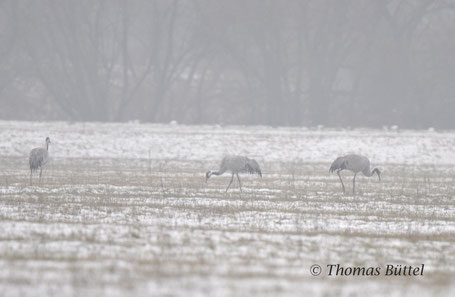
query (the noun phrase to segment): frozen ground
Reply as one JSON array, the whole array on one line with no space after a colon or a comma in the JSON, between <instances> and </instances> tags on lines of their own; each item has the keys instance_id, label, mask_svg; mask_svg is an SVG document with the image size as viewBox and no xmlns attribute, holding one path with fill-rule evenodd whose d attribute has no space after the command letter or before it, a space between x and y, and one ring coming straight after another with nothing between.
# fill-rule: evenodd
<instances>
[{"instance_id":1,"label":"frozen ground","mask_svg":"<svg viewBox=\"0 0 455 297\"><path fill-rule=\"evenodd\" d=\"M263 162L297 162L310 163L319 162L326 163L337 155L352 152L360 153L368 156L377 163L419 165L424 164L437 165L455 165L455 132L380 130L361 129L355 130L314 129L296 128L196 126L169 125L119 124L83 123L64 123L10 122L0 121L0 156L28 156L30 146L40 145L47 134L53 140L52 149L53 156L59 158L115 158L146 159L150 158L160 160L169 159L193 161L219 160L221 155L229 153L249 155Z\"/></svg>"},{"instance_id":2,"label":"frozen ground","mask_svg":"<svg viewBox=\"0 0 455 297\"><path fill-rule=\"evenodd\" d=\"M254 127L256 128L169 125L0 122L0 270L0 291L6 296L364 296L367 291L369 296L455 296L455 132L381 130L339 130ZM358 177L358 196L342 195L337 177L328 173L329 163L337 156L349 152L364 153L384 171L382 183L373 178ZM244 193L239 193L236 182L231 192L223 193L230 176L214 177L204 184L204 171L216 168L223 153L240 153L256 158L262 166L264 177L243 176ZM424 276L408 277L327 276L326 265L338 263L347 266L383 267L387 264L418 265L425 264ZM40 144L50 135L52 159L44 173L41 185L28 186L27 156L30 149ZM311 276L310 267L314 263L324 267L320 277ZM350 190L352 174L345 173L345 180Z\"/></svg>"}]
</instances>

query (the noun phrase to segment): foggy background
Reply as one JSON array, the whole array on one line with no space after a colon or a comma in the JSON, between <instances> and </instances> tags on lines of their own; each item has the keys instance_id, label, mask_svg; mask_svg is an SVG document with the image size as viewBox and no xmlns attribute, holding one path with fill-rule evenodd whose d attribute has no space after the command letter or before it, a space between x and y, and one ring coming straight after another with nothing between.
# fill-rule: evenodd
<instances>
[{"instance_id":1,"label":"foggy background","mask_svg":"<svg viewBox=\"0 0 455 297\"><path fill-rule=\"evenodd\" d=\"M0 119L39 120L168 122L172 120L189 124L238 124L356 126L380 127L384 125L396 125L409 128L455 128L455 0L395 0L391 1L359 0L246 0L205 1L201 0L98 0L0 0Z\"/></svg>"}]
</instances>

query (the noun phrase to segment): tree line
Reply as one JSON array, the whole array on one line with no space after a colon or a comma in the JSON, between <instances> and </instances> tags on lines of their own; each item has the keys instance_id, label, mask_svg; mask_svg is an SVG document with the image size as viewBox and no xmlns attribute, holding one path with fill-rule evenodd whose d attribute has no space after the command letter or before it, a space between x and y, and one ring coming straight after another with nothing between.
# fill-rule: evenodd
<instances>
[{"instance_id":1,"label":"tree line","mask_svg":"<svg viewBox=\"0 0 455 297\"><path fill-rule=\"evenodd\" d=\"M455 0L289 0L285 1L261 0L3 0L0 5L0 117L6 119L61 119L79 121L122 121L167 122L173 120L190 124L251 124L282 125L371 126L396 125L413 128L454 128L455 88Z\"/></svg>"}]
</instances>

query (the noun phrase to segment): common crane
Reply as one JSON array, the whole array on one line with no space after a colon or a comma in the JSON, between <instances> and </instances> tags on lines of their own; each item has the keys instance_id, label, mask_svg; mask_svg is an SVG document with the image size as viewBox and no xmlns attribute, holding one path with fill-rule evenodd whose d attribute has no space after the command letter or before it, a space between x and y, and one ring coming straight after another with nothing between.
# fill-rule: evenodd
<instances>
[{"instance_id":1,"label":"common crane","mask_svg":"<svg viewBox=\"0 0 455 297\"><path fill-rule=\"evenodd\" d=\"M48 153L49 144L51 143L50 138L46 136L45 143L45 147L37 148L32 149L30 153L29 159L30 171L30 185L32 185L32 172L38 169L39 168L40 169L39 180L40 181L41 180L42 170L43 166L47 163L49 154Z\"/></svg>"},{"instance_id":2,"label":"common crane","mask_svg":"<svg viewBox=\"0 0 455 297\"><path fill-rule=\"evenodd\" d=\"M206 173L206 183L212 175L221 175L228 171L232 173L231 180L226 190L226 193L233 181L234 175L236 175L239 182L240 191L242 191L241 182L239 177L239 173L246 172L252 174L258 174L262 178L261 170L258 163L254 159L250 159L244 156L228 155L223 158L218 171L213 171L211 170Z\"/></svg>"},{"instance_id":3,"label":"common crane","mask_svg":"<svg viewBox=\"0 0 455 297\"><path fill-rule=\"evenodd\" d=\"M355 180L357 173L362 172L364 176L370 177L376 173L378 176L379 180L381 180L380 174L382 174L378 168L374 168L371 172L370 167L370 162L367 157L355 154L350 154L345 156L339 157L333 162L329 170L330 173L336 171L338 175L342 185L343 193L345 193L345 187L341 178L340 173L343 170L348 170L354 173L353 182L353 194L355 194Z\"/></svg>"}]
</instances>

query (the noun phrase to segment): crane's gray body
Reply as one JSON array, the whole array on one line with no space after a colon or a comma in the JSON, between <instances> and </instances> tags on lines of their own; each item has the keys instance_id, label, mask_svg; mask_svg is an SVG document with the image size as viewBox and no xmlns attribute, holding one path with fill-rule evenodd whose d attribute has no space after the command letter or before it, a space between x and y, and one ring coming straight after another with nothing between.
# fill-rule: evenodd
<instances>
[{"instance_id":1,"label":"crane's gray body","mask_svg":"<svg viewBox=\"0 0 455 297\"><path fill-rule=\"evenodd\" d=\"M36 170L40 168L45 165L48 159L48 152L46 149L42 148L35 148L31 150L29 160L30 170Z\"/></svg>"},{"instance_id":2,"label":"crane's gray body","mask_svg":"<svg viewBox=\"0 0 455 297\"><path fill-rule=\"evenodd\" d=\"M228 155L223 158L220 164L219 171L208 171L206 174L206 182L213 175L221 175L229 171L232 175L231 180L225 192L227 192L233 180L234 175L236 175L238 179L239 183L240 191L242 191L241 186L241 182L238 173L244 173L257 174L262 178L262 173L259 164L254 159L250 159L244 156Z\"/></svg>"},{"instance_id":3,"label":"crane's gray body","mask_svg":"<svg viewBox=\"0 0 455 297\"><path fill-rule=\"evenodd\" d=\"M345 189L340 173L343 170L348 170L354 173L353 184L353 192L355 195L355 181L356 175L360 172L367 177L371 177L375 172L378 176L380 181L380 172L378 168L370 169L370 162L368 158L364 156L355 154L350 154L345 156L339 157L333 162L329 170L330 173L336 171L340 179L344 193Z\"/></svg>"},{"instance_id":4,"label":"crane's gray body","mask_svg":"<svg viewBox=\"0 0 455 297\"><path fill-rule=\"evenodd\" d=\"M48 138L47 136L45 144L45 148L35 148L31 150L29 158L30 172L30 185L32 185L32 172L39 169L40 171L39 177L41 180L42 170L42 169L46 164L48 160L49 152L48 154L48 149L50 142L49 136Z\"/></svg>"}]
</instances>

